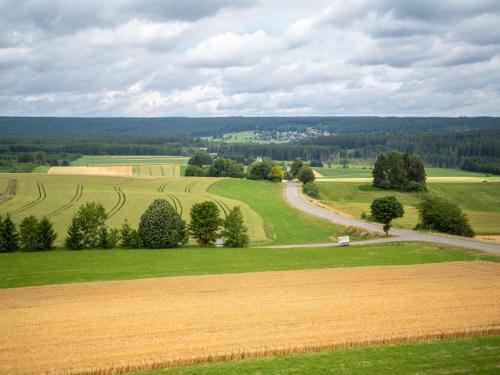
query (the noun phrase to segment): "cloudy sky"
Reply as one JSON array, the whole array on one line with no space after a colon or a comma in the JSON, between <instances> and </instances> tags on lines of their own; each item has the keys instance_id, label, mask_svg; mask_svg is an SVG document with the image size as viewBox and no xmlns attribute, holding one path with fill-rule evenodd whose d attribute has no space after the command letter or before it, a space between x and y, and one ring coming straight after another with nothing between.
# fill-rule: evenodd
<instances>
[{"instance_id":1,"label":"cloudy sky","mask_svg":"<svg viewBox=\"0 0 500 375\"><path fill-rule=\"evenodd\" d=\"M495 115L500 116L500 0L424 0L412 1L390 0L161 0L0 0L0 115L119 116L334 115Z\"/></svg>"}]
</instances>

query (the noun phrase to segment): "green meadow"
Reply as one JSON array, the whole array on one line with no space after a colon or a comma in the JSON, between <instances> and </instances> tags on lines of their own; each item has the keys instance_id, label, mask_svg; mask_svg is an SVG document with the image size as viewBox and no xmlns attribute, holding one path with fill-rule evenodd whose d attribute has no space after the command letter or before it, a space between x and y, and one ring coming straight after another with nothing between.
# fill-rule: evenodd
<instances>
[{"instance_id":1,"label":"green meadow","mask_svg":"<svg viewBox=\"0 0 500 375\"><path fill-rule=\"evenodd\" d=\"M500 182L445 182L441 183L427 183L429 192L443 196L458 204L467 214L474 229L477 234L500 234ZM415 207L417 200L417 194L396 191L384 190L372 187L370 183L344 182L338 181L334 182L318 182L322 202L341 212L358 217L364 212L370 214L370 203L376 198L388 195L394 196L404 204L405 214L403 218L393 221L396 225L406 228L414 228L418 220L418 213Z\"/></svg>"}]
</instances>

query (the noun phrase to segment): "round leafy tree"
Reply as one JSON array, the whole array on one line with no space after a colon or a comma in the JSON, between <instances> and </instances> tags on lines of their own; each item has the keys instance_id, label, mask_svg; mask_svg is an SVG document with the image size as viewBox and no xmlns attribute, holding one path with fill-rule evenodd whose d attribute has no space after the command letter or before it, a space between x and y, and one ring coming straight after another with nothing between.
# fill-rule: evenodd
<instances>
[{"instance_id":1,"label":"round leafy tree","mask_svg":"<svg viewBox=\"0 0 500 375\"><path fill-rule=\"evenodd\" d=\"M404 209L402 204L393 196L385 196L387 197L378 198L373 201L371 205L371 210L372 216L376 221L384 224L383 229L387 236L392 225L390 224L393 219L402 217L404 214Z\"/></svg>"},{"instance_id":2,"label":"round leafy tree","mask_svg":"<svg viewBox=\"0 0 500 375\"><path fill-rule=\"evenodd\" d=\"M274 182L280 182L282 181L284 177L284 173L281 167L282 166L276 165L272 167L267 177L270 180Z\"/></svg>"},{"instance_id":3,"label":"round leafy tree","mask_svg":"<svg viewBox=\"0 0 500 375\"><path fill-rule=\"evenodd\" d=\"M315 178L313 170L309 167L307 166L303 166L300 170L298 175L298 179L303 183L305 184L314 182Z\"/></svg>"},{"instance_id":4,"label":"round leafy tree","mask_svg":"<svg viewBox=\"0 0 500 375\"><path fill-rule=\"evenodd\" d=\"M219 216L219 210L216 204L211 201L204 201L206 202L197 203L192 206L190 214L191 216L191 221L189 227L189 232L197 241L202 246L208 245L215 242L219 234L219 228L222 224L222 220Z\"/></svg>"},{"instance_id":5,"label":"round leafy tree","mask_svg":"<svg viewBox=\"0 0 500 375\"><path fill-rule=\"evenodd\" d=\"M186 241L186 226L180 215L176 211L172 205L166 199L155 199L142 215L140 220L139 229L139 234L142 244L145 248L173 248L178 246Z\"/></svg>"}]
</instances>

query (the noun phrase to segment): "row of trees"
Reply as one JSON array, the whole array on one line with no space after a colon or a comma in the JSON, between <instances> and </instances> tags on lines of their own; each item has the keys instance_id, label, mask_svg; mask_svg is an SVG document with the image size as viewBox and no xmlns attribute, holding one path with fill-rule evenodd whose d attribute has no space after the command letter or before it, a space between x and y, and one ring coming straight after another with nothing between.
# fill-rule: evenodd
<instances>
[{"instance_id":1,"label":"row of trees","mask_svg":"<svg viewBox=\"0 0 500 375\"><path fill-rule=\"evenodd\" d=\"M52 224L47 218L43 218L39 221L36 217L30 216L23 219L19 227L19 231L9 215L4 218L0 216L0 252L29 251L34 251L49 250L53 248L53 244L57 236L53 228Z\"/></svg>"},{"instance_id":2,"label":"row of trees","mask_svg":"<svg viewBox=\"0 0 500 375\"><path fill-rule=\"evenodd\" d=\"M213 244L218 237L225 237L224 245L228 247L246 247L249 240L241 209L237 206L231 209L224 220L220 216L220 211L216 204L210 201L194 204L190 213L191 217L190 224L186 223L171 204L166 199L155 199L141 216L138 229L133 229L126 220L120 229L114 228L110 229L105 225L106 215L103 205L91 202L81 206L73 218L68 230L65 244L67 248L75 250L94 248L114 248L119 246L125 248L171 248L186 244L190 234L200 245L205 246Z\"/></svg>"},{"instance_id":3,"label":"row of trees","mask_svg":"<svg viewBox=\"0 0 500 375\"><path fill-rule=\"evenodd\" d=\"M373 180L373 186L386 189L397 189L407 191L426 191L425 183L426 179L425 169L422 160L417 156L393 151L386 155L382 154L379 155L372 170Z\"/></svg>"}]
</instances>

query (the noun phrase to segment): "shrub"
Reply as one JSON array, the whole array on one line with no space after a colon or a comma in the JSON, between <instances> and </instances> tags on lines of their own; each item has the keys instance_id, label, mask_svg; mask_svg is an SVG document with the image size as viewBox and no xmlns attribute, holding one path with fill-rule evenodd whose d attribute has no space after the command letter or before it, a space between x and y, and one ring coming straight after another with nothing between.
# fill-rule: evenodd
<instances>
[{"instance_id":1,"label":"shrub","mask_svg":"<svg viewBox=\"0 0 500 375\"><path fill-rule=\"evenodd\" d=\"M26 251L32 251L41 250L41 245L39 239L39 224L38 219L34 216L28 216L23 219L20 224L20 246L21 250Z\"/></svg>"},{"instance_id":2,"label":"shrub","mask_svg":"<svg viewBox=\"0 0 500 375\"><path fill-rule=\"evenodd\" d=\"M280 182L282 181L284 177L284 173L282 169L279 165L274 165L271 169L271 170L267 176L267 179L274 182Z\"/></svg>"},{"instance_id":3,"label":"shrub","mask_svg":"<svg viewBox=\"0 0 500 375\"><path fill-rule=\"evenodd\" d=\"M138 234L143 246L147 248L174 248L186 242L186 226L181 217L170 203L164 199L155 199L142 215L140 221Z\"/></svg>"},{"instance_id":4,"label":"shrub","mask_svg":"<svg viewBox=\"0 0 500 375\"><path fill-rule=\"evenodd\" d=\"M384 224L383 228L387 236L391 226L391 222L393 219L402 217L404 214L404 209L402 204L393 196L388 196L380 198L374 200L371 205L371 214L375 221L379 222Z\"/></svg>"},{"instance_id":5,"label":"shrub","mask_svg":"<svg viewBox=\"0 0 500 375\"><path fill-rule=\"evenodd\" d=\"M222 224L222 220L219 216L220 211L216 204L211 201L204 201L206 202L197 203L193 205L190 212L191 220L189 227L189 231L199 244L203 246L213 243L217 239L220 225Z\"/></svg>"},{"instance_id":6,"label":"shrub","mask_svg":"<svg viewBox=\"0 0 500 375\"><path fill-rule=\"evenodd\" d=\"M312 182L308 182L304 184L303 188L303 192L309 196L316 199L319 199L320 195L318 186Z\"/></svg>"},{"instance_id":7,"label":"shrub","mask_svg":"<svg viewBox=\"0 0 500 375\"><path fill-rule=\"evenodd\" d=\"M417 205L417 209L419 213L419 224L417 225L417 229L429 229L447 233L469 237L474 237L474 232L470 225L467 217L455 203L451 202L444 198L433 194L421 194L419 197L419 202Z\"/></svg>"},{"instance_id":8,"label":"shrub","mask_svg":"<svg viewBox=\"0 0 500 375\"><path fill-rule=\"evenodd\" d=\"M405 191L410 192L423 192L427 191L427 189L425 183L413 181L409 181L404 188Z\"/></svg>"},{"instance_id":9,"label":"shrub","mask_svg":"<svg viewBox=\"0 0 500 375\"><path fill-rule=\"evenodd\" d=\"M230 212L224 221L224 225L223 234L225 240L224 245L226 247L239 248L248 247L249 238L247 233L248 231L247 227L244 225L244 221L241 209L239 206L235 206Z\"/></svg>"},{"instance_id":10,"label":"shrub","mask_svg":"<svg viewBox=\"0 0 500 375\"><path fill-rule=\"evenodd\" d=\"M303 183L305 184L309 182L310 183L314 182L315 178L313 170L309 167L307 166L303 166L300 170L298 175L298 179Z\"/></svg>"},{"instance_id":11,"label":"shrub","mask_svg":"<svg viewBox=\"0 0 500 375\"><path fill-rule=\"evenodd\" d=\"M137 230L133 229L132 228L126 219L120 230L120 234L119 234L121 242L121 246L125 248L140 248L141 246L140 238Z\"/></svg>"},{"instance_id":12,"label":"shrub","mask_svg":"<svg viewBox=\"0 0 500 375\"><path fill-rule=\"evenodd\" d=\"M1 220L0 231L0 252L13 252L19 250L19 237L16 226L11 219L10 215L6 215L5 219Z\"/></svg>"},{"instance_id":13,"label":"shrub","mask_svg":"<svg viewBox=\"0 0 500 375\"><path fill-rule=\"evenodd\" d=\"M188 165L186 168L185 172L185 176L189 176L202 177L206 176L206 172L205 171L202 167L195 165Z\"/></svg>"}]
</instances>

